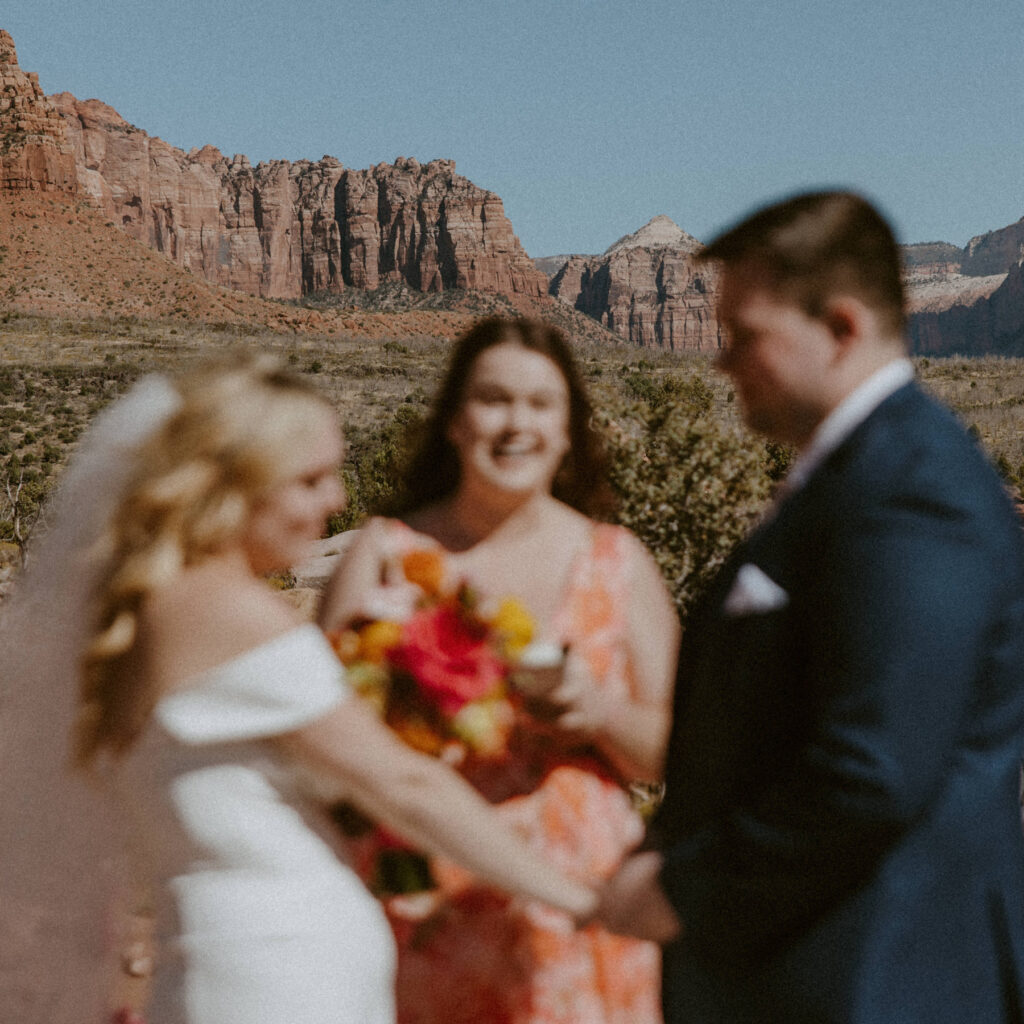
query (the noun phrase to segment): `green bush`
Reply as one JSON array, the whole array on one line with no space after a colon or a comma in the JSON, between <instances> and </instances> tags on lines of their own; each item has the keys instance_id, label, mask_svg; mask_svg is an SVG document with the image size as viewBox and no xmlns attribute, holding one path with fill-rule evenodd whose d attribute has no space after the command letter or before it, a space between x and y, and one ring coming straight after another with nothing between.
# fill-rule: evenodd
<instances>
[{"instance_id":1,"label":"green bush","mask_svg":"<svg viewBox=\"0 0 1024 1024\"><path fill-rule=\"evenodd\" d=\"M357 527L368 516L378 512L387 505L401 483L403 466L416 434L424 419L424 412L412 404L402 403L395 410L394 416L383 427L362 435L350 433L348 457L342 474L348 498L346 509L330 518L329 531L333 534Z\"/></svg>"},{"instance_id":2,"label":"green bush","mask_svg":"<svg viewBox=\"0 0 1024 1024\"><path fill-rule=\"evenodd\" d=\"M681 615L685 618L695 599L735 545L746 535L769 496L771 483L763 444L726 426L710 414L702 389L693 387L680 401L654 407L644 404L605 412L602 417L611 456L610 480L619 500L618 521L632 530L650 550L663 573Z\"/></svg>"}]
</instances>

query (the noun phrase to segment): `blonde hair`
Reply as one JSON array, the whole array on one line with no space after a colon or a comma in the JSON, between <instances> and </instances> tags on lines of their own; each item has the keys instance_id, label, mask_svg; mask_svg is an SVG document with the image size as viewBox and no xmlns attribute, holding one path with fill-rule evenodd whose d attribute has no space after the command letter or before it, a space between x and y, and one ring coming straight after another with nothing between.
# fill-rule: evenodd
<instances>
[{"instance_id":1,"label":"blonde hair","mask_svg":"<svg viewBox=\"0 0 1024 1024\"><path fill-rule=\"evenodd\" d=\"M287 478L300 457L312 426L330 406L309 382L285 370L276 358L262 355L237 357L199 368L175 381L182 403L166 423L134 452L134 467L124 494L102 540L105 568L94 596L94 625L81 660L80 699L74 735L74 763L87 768L103 750L115 757L124 753L136 738L151 710L152 696L141 691L126 663L134 648L140 605L151 591L241 536L255 502L279 481Z\"/></svg>"}]
</instances>

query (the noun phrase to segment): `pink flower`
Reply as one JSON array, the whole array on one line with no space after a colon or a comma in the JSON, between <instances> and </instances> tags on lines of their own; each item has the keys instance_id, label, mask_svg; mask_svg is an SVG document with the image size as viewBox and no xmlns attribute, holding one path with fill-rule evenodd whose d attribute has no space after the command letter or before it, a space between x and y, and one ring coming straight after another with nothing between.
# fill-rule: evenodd
<instances>
[{"instance_id":1,"label":"pink flower","mask_svg":"<svg viewBox=\"0 0 1024 1024\"><path fill-rule=\"evenodd\" d=\"M486 625L469 617L457 606L447 603L419 611L403 625L401 645L390 652L390 660L396 668L406 672L415 679L425 696L434 701L444 715L451 716L468 702L484 697L493 692L503 681L507 668L489 644L489 634Z\"/></svg>"}]
</instances>

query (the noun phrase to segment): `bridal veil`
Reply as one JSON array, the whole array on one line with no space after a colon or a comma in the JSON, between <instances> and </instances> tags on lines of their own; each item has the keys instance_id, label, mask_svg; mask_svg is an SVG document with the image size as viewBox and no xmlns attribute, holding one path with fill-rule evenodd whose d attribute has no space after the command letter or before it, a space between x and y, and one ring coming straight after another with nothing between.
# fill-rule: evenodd
<instances>
[{"instance_id":1,"label":"bridal veil","mask_svg":"<svg viewBox=\"0 0 1024 1024\"><path fill-rule=\"evenodd\" d=\"M119 505L139 445L169 419L180 400L166 377L148 376L100 414L86 432L47 507L43 521L30 545L27 569L11 596L0 607L0 1003L2 1024L93 1024L99 1017L113 941L112 897L118 883L121 842L115 816L99 785L86 781L70 769L70 734L78 692L78 662L88 630L90 596L103 566L96 544Z\"/></svg>"}]
</instances>

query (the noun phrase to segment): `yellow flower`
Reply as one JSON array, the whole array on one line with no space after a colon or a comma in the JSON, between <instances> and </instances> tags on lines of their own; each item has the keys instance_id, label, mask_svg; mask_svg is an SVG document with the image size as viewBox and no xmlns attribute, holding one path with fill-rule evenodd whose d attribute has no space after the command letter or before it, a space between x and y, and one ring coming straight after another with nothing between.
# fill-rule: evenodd
<instances>
[{"instance_id":1,"label":"yellow flower","mask_svg":"<svg viewBox=\"0 0 1024 1024\"><path fill-rule=\"evenodd\" d=\"M358 661L346 668L346 679L360 697L370 705L378 716L383 718L386 712L390 683L390 674L385 666L363 661Z\"/></svg>"},{"instance_id":2,"label":"yellow flower","mask_svg":"<svg viewBox=\"0 0 1024 1024\"><path fill-rule=\"evenodd\" d=\"M359 636L359 653L361 658L372 663L381 663L385 661L388 651L400 643L402 635L402 628L399 623L387 620L379 620L370 623L361 630Z\"/></svg>"},{"instance_id":3,"label":"yellow flower","mask_svg":"<svg viewBox=\"0 0 1024 1024\"><path fill-rule=\"evenodd\" d=\"M500 637L504 654L508 657L515 657L532 639L534 632L534 620L527 608L515 597L506 597L501 601L497 610L491 621L491 625Z\"/></svg>"}]
</instances>

